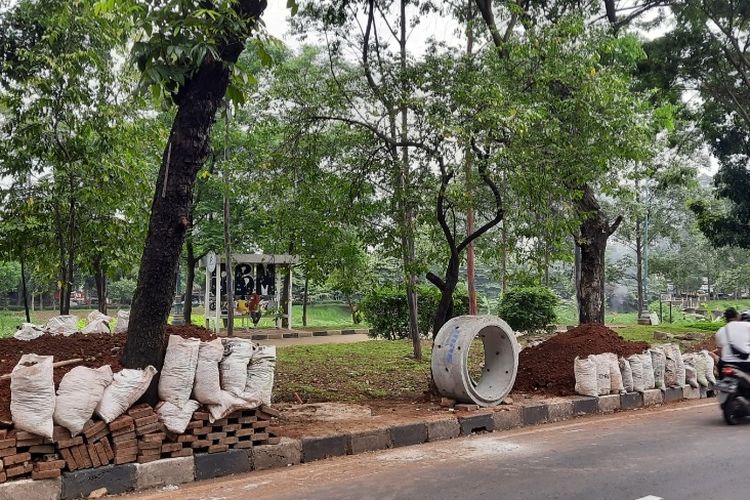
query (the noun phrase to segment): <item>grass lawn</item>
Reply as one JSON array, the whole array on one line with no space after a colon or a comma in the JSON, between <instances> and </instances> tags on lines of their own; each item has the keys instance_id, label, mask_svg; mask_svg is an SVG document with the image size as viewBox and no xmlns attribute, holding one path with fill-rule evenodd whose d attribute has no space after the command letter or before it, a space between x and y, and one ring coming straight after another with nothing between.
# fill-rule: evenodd
<instances>
[{"instance_id":1,"label":"grass lawn","mask_svg":"<svg viewBox=\"0 0 750 500\"><path fill-rule=\"evenodd\" d=\"M387 341L383 339L357 343L305 345L283 347L277 350L277 360L274 401L292 402L296 400L295 393L306 402L333 401L354 402L377 399L402 400L416 400L428 389L430 372L430 342L423 342L423 360L418 362L411 358L412 349L411 342L406 340Z\"/></svg>"}]
</instances>

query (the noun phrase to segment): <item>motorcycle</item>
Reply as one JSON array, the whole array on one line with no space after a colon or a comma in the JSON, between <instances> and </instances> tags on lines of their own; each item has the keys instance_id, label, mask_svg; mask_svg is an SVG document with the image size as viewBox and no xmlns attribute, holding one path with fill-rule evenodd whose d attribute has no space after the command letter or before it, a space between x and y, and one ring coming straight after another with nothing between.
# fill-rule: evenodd
<instances>
[{"instance_id":1,"label":"motorcycle","mask_svg":"<svg viewBox=\"0 0 750 500\"><path fill-rule=\"evenodd\" d=\"M729 425L736 425L745 422L750 415L750 375L731 365L726 365L721 370L722 379L718 381L714 388L717 393L724 420Z\"/></svg>"}]
</instances>

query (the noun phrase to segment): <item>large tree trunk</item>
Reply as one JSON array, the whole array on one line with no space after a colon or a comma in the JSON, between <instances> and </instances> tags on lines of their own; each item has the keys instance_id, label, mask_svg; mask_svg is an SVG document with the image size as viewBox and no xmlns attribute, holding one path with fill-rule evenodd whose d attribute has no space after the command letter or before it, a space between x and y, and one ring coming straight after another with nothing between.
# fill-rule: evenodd
<instances>
[{"instance_id":1,"label":"large tree trunk","mask_svg":"<svg viewBox=\"0 0 750 500\"><path fill-rule=\"evenodd\" d=\"M141 261L138 280L130 316L129 330L123 356L123 365L128 368L143 368L149 365L162 369L165 345L164 333L176 286L176 275L180 252L188 223L193 188L197 173L204 164L210 149L210 133L216 113L223 101L232 68L244 47L244 40L228 40L220 51L223 61L207 56L195 74L182 87L176 99L178 107L167 145L164 151L152 206L148 234ZM266 0L240 0L233 6L242 18L257 19L266 7ZM154 404L158 399L156 378L144 399Z\"/></svg>"},{"instance_id":2,"label":"large tree trunk","mask_svg":"<svg viewBox=\"0 0 750 500\"><path fill-rule=\"evenodd\" d=\"M21 292L23 296L23 302L26 320L27 323L31 323L31 320L29 308L27 286L26 280L25 263L24 252L22 249L20 253L21 277Z\"/></svg>"},{"instance_id":3,"label":"large tree trunk","mask_svg":"<svg viewBox=\"0 0 750 500\"><path fill-rule=\"evenodd\" d=\"M609 224L590 186L584 185L581 198L576 202L578 213L583 217L577 241L580 253L580 277L577 290L579 313L579 323L604 323L604 292L605 254L608 239L621 223L621 217L617 218L613 224Z\"/></svg>"}]
</instances>

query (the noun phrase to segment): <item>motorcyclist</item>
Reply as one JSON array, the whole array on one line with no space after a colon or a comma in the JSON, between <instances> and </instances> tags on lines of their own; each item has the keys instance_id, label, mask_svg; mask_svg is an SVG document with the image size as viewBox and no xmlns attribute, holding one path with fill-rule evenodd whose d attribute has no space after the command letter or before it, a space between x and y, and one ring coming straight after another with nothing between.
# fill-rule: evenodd
<instances>
[{"instance_id":1,"label":"motorcyclist","mask_svg":"<svg viewBox=\"0 0 750 500\"><path fill-rule=\"evenodd\" d=\"M720 375L722 367L728 364L735 366L746 373L750 373L750 323L745 321L741 321L741 317L735 308L731 307L724 311L724 318L726 321L726 325L719 329L715 336L715 341L719 351L720 357L718 369Z\"/></svg>"}]
</instances>

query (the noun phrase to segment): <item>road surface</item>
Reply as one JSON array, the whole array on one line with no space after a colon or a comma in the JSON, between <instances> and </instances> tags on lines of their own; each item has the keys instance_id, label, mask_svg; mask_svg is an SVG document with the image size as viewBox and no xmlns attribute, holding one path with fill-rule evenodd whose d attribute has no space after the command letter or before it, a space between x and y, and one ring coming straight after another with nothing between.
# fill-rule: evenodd
<instances>
[{"instance_id":1,"label":"road surface","mask_svg":"<svg viewBox=\"0 0 750 500\"><path fill-rule=\"evenodd\" d=\"M747 485L750 427L730 427L723 424L715 400L702 400L654 409L591 417L509 432L485 434L409 447L321 461L280 470L266 471L182 486L178 489L147 492L127 497L154 500L317 499L559 499L593 500L680 499L750 499Z\"/></svg>"}]
</instances>

